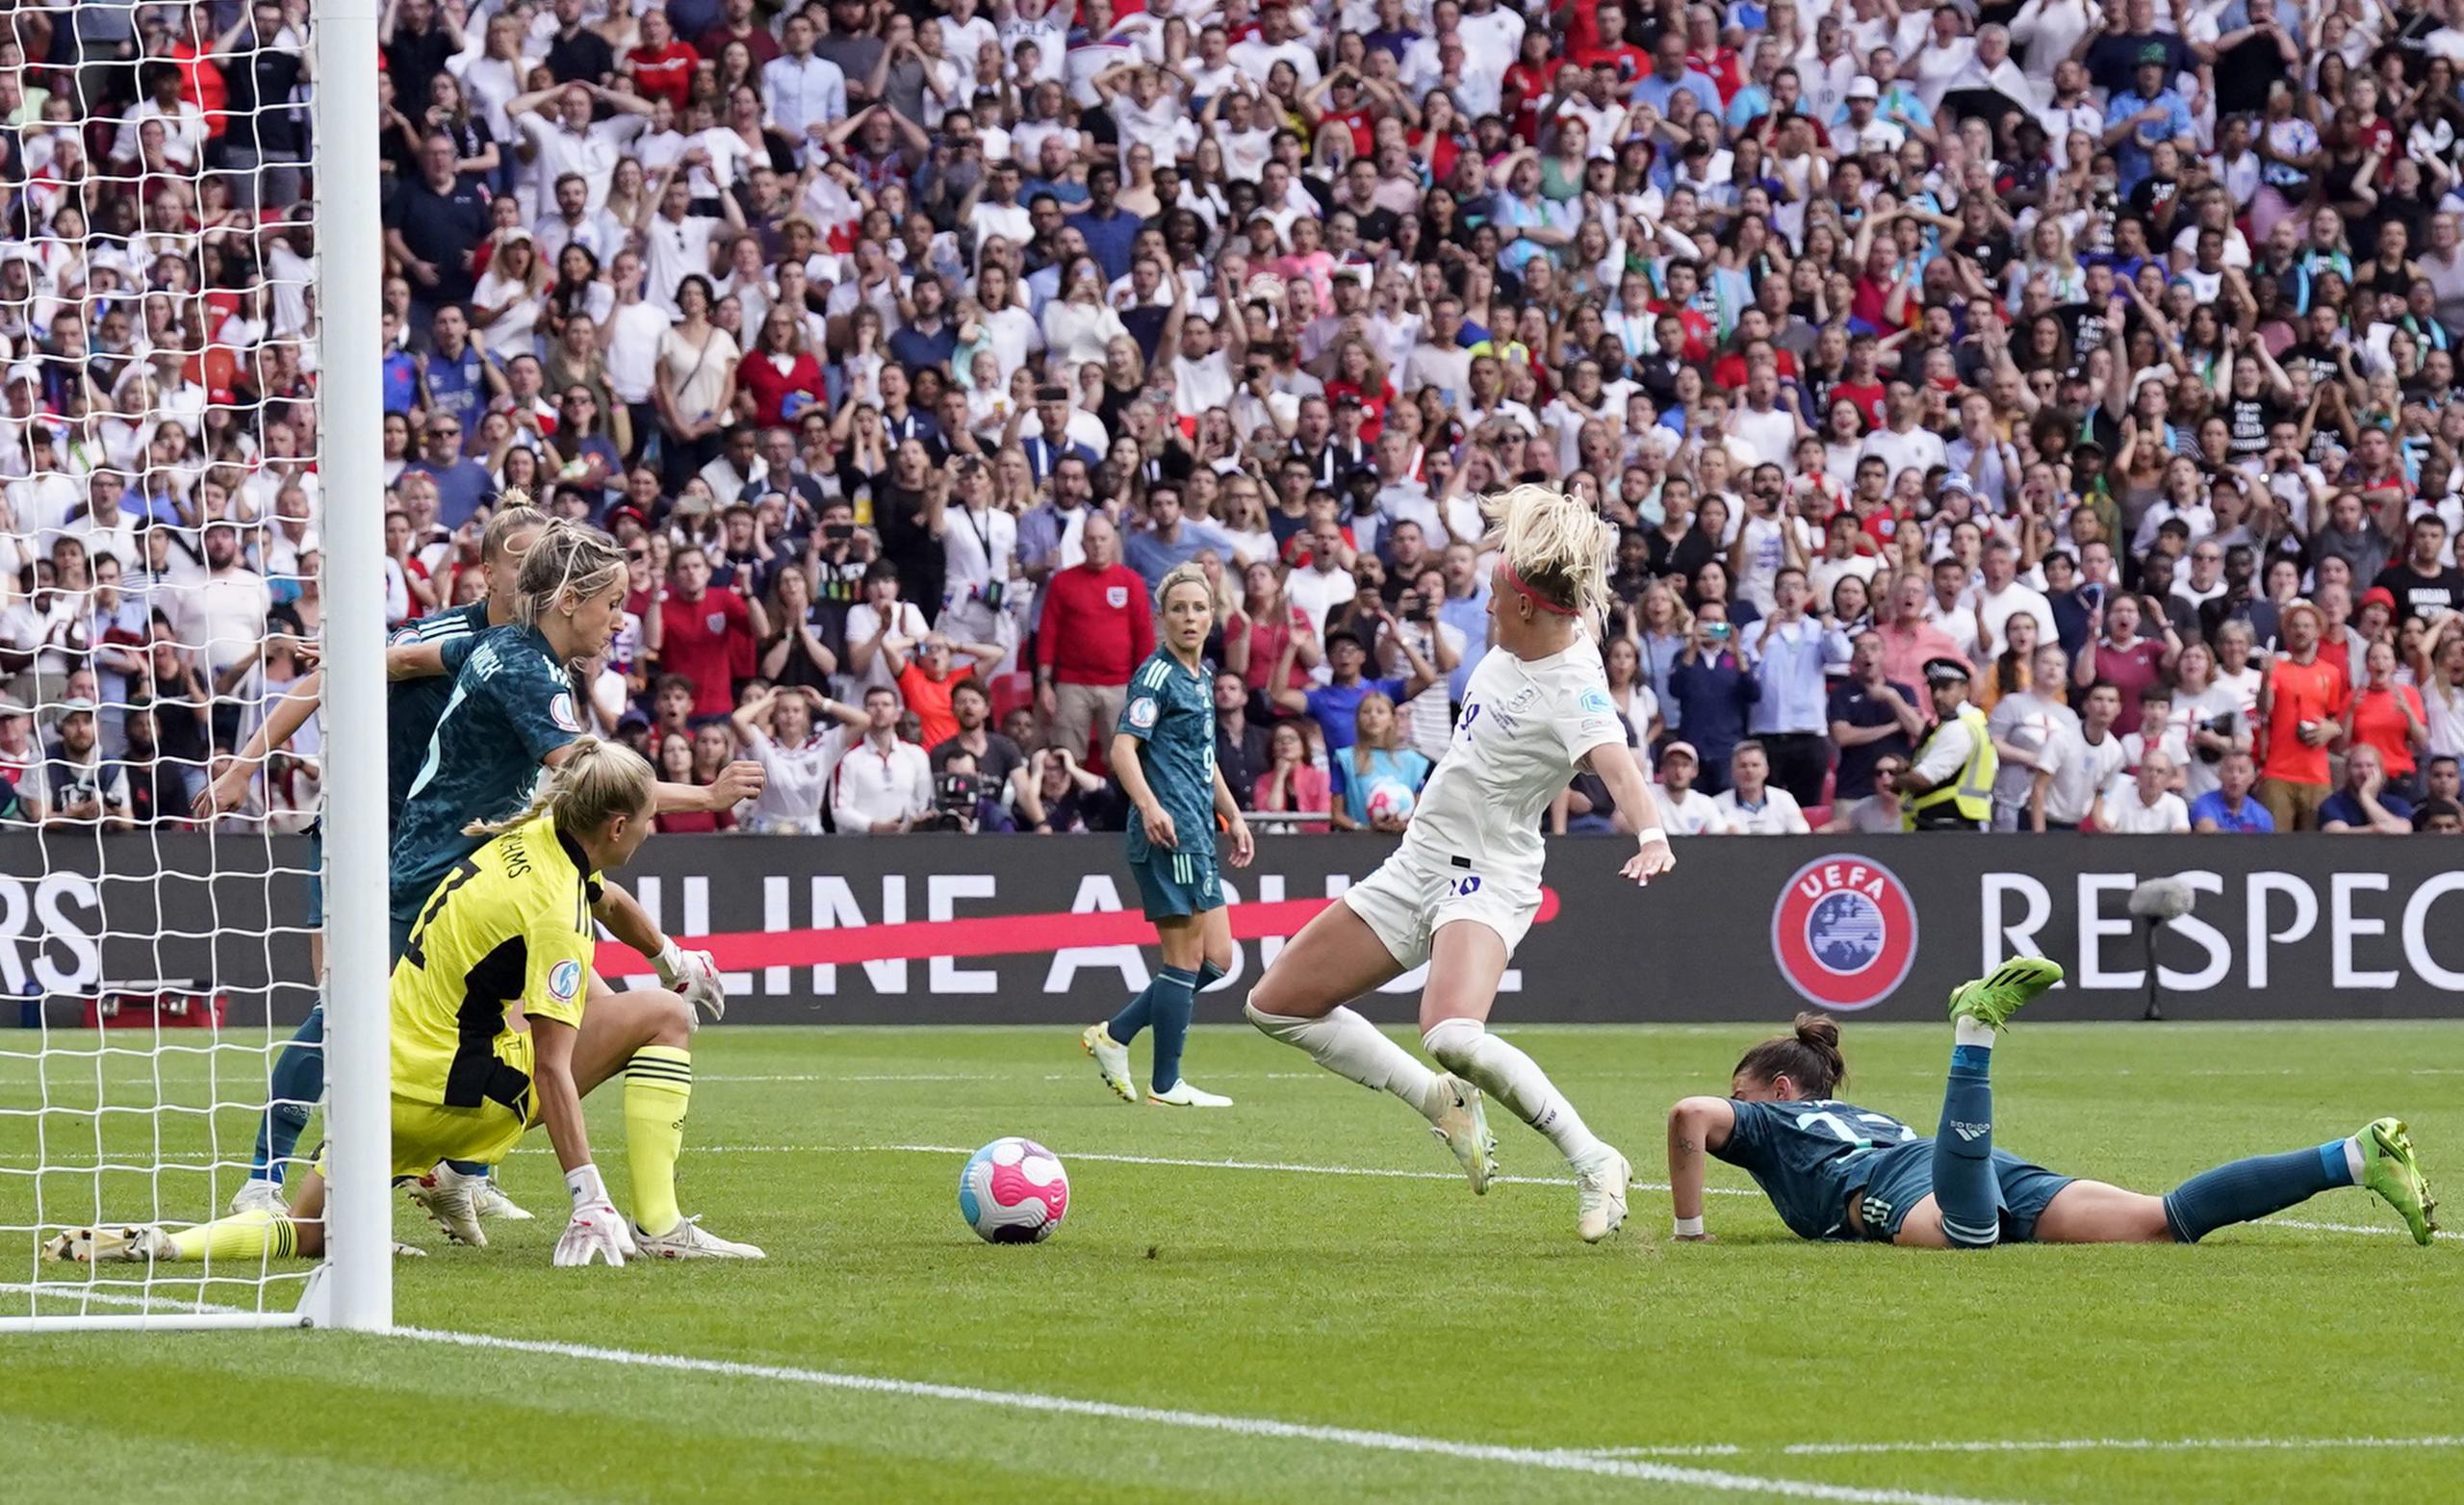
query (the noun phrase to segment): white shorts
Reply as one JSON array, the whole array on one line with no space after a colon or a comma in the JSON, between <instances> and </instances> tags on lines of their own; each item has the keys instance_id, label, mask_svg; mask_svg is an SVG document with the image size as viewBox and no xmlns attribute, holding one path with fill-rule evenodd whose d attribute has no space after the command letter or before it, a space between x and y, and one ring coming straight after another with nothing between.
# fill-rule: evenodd
<instances>
[{"instance_id":1,"label":"white shorts","mask_svg":"<svg viewBox=\"0 0 2464 1505\"><path fill-rule=\"evenodd\" d=\"M1484 925L1500 936L1510 958L1533 922L1542 900L1539 886L1480 873L1439 856L1419 855L1405 848L1389 856L1366 880L1346 890L1341 898L1373 931L1401 966L1408 970L1427 961L1433 933L1448 923L1470 920Z\"/></svg>"}]
</instances>

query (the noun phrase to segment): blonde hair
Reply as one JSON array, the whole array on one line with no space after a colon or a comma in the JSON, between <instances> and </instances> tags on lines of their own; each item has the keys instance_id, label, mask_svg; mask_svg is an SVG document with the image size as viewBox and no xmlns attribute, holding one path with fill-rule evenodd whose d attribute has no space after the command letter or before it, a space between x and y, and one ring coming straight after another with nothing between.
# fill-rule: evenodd
<instances>
[{"instance_id":1,"label":"blonde hair","mask_svg":"<svg viewBox=\"0 0 2464 1505\"><path fill-rule=\"evenodd\" d=\"M501 557L505 550L507 541L513 534L528 528L544 527L550 521L549 516L532 505L532 497L526 489L519 486L508 486L500 495L497 507L482 534L481 556L483 562Z\"/></svg>"},{"instance_id":2,"label":"blonde hair","mask_svg":"<svg viewBox=\"0 0 2464 1505\"><path fill-rule=\"evenodd\" d=\"M607 590L628 577L628 562L623 550L609 535L594 527L568 520L549 520L523 558L518 594L513 608L516 621L531 626L569 591L584 599Z\"/></svg>"},{"instance_id":3,"label":"blonde hair","mask_svg":"<svg viewBox=\"0 0 2464 1505\"><path fill-rule=\"evenodd\" d=\"M1202 568L1194 559L1174 567L1158 582L1153 594L1155 609L1161 615L1173 589L1183 584L1194 584L1205 594L1212 610L1216 603L1215 587L1208 579Z\"/></svg>"},{"instance_id":4,"label":"blonde hair","mask_svg":"<svg viewBox=\"0 0 2464 1505\"><path fill-rule=\"evenodd\" d=\"M651 764L626 746L586 735L570 744L570 754L561 765L548 772L528 804L512 816L494 822L473 822L464 828L465 835L491 836L552 813L558 832L571 836L598 830L618 814L643 818L652 812L655 778Z\"/></svg>"},{"instance_id":5,"label":"blonde hair","mask_svg":"<svg viewBox=\"0 0 2464 1505\"><path fill-rule=\"evenodd\" d=\"M1536 598L1598 625L1611 601L1607 574L1611 550L1610 533L1593 507L1573 493L1543 484L1524 484L1484 498L1479 506L1492 530L1483 547L1499 548L1510 570Z\"/></svg>"},{"instance_id":6,"label":"blonde hair","mask_svg":"<svg viewBox=\"0 0 2464 1505\"><path fill-rule=\"evenodd\" d=\"M1373 702L1383 705L1388 712L1387 728L1380 742L1373 744L1367 735L1356 732L1352 751L1352 771L1357 777L1366 778L1371 771L1374 752L1400 752L1405 746L1399 713L1392 699L1382 692L1373 690L1363 695L1354 711L1356 729L1359 712L1365 710Z\"/></svg>"}]
</instances>

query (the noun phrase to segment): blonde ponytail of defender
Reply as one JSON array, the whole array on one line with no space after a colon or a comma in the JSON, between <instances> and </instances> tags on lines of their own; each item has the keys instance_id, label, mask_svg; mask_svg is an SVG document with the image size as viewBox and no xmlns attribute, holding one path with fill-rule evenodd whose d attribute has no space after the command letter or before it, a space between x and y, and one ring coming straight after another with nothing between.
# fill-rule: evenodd
<instances>
[{"instance_id":1,"label":"blonde ponytail of defender","mask_svg":"<svg viewBox=\"0 0 2464 1505\"><path fill-rule=\"evenodd\" d=\"M500 821L472 823L464 828L464 835L491 836L552 813L558 830L573 837L602 829L609 819L620 814L642 818L652 813L656 780L649 763L626 746L586 735L570 744L571 753L559 767L548 770L530 803L520 811Z\"/></svg>"},{"instance_id":2,"label":"blonde ponytail of defender","mask_svg":"<svg viewBox=\"0 0 2464 1505\"><path fill-rule=\"evenodd\" d=\"M500 557L505 552L508 539L520 531L544 527L550 521L548 515L535 507L528 490L518 486L505 487L499 497L497 508L483 532L481 546L481 561L485 563Z\"/></svg>"}]
</instances>

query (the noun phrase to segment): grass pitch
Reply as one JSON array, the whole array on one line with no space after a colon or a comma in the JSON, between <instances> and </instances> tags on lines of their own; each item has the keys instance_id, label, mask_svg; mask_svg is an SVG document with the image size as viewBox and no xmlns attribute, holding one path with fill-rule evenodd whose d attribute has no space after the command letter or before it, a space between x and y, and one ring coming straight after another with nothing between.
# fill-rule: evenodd
<instances>
[{"instance_id":1,"label":"grass pitch","mask_svg":"<svg viewBox=\"0 0 2464 1505\"><path fill-rule=\"evenodd\" d=\"M29 1497L86 1491L131 1500L1303 1500L1808 1498L1959 1501L2427 1500L2464 1498L2464 1244L2415 1248L2376 1199L2351 1188L2196 1247L2008 1248L1978 1256L1798 1242L1754 1195L1713 1195L1711 1246L1668 1243L1666 1193L1638 1189L1628 1228L1596 1249L1574 1240L1571 1186L1510 1182L1475 1200L1411 1113L1241 1028L1201 1029L1188 1055L1193 1079L1239 1100L1227 1113L1130 1109L1104 1093L1067 1030L713 1030L699 1034L682 1200L720 1232L767 1246L768 1263L552 1269L563 1186L540 1135L507 1165L506 1186L540 1220L492 1226L489 1250L451 1249L405 1206L397 1232L432 1254L397 1263L398 1339L321 1334L52 1334L0 1338L0 1423L11 1477ZM1996 1053L1997 1142L2058 1169L2158 1191L2222 1159L2319 1142L2386 1111L2408 1117L2434 1184L2464 1197L2464 1025L2064 1026L2056 994ZM1750 1028L1566 1028L1512 1031L1648 1184L1663 1181L1661 1114L1680 1094L1721 1089ZM986 1247L958 1219L954 1185L963 1151L1014 1132L1053 1146L1072 1178L1066 1226L1042 1246ZM0 1171L29 1168L40 1126L55 1165L91 1161L93 1120L22 1111L94 1104L94 1060L58 1054L43 1068L0 1057ZM1946 1029L1849 1025L1850 1098L1929 1129L1938 1109ZM46 1175L46 1216L102 1192L120 1216L204 1211L203 1173ZM107 1158L147 1160L158 1123L170 1149L245 1159L246 1113L105 1117ZM1508 1176L1562 1177L1550 1146L1493 1109ZM612 1089L591 1105L598 1158L624 1200L622 1120ZM153 1102L154 1063L116 1057L102 1074L113 1103ZM165 1098L210 1103L198 1061L165 1059ZM31 1178L0 1174L0 1224L31 1221ZM0 1282L37 1274L22 1235L9 1234Z\"/></svg>"}]
</instances>

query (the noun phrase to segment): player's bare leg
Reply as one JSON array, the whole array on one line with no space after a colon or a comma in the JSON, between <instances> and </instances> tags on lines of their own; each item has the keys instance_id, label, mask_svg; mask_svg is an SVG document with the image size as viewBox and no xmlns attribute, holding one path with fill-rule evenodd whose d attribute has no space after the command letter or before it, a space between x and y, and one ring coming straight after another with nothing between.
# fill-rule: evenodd
<instances>
[{"instance_id":1,"label":"player's bare leg","mask_svg":"<svg viewBox=\"0 0 2464 1505\"><path fill-rule=\"evenodd\" d=\"M692 1007L680 994L654 988L615 991L595 976L575 1046L573 1067L577 1090L584 1096L622 1072L635 1241L643 1255L657 1258L764 1258L759 1247L720 1238L680 1212L673 1171L680 1151L691 1093L690 1039L695 1018Z\"/></svg>"},{"instance_id":2,"label":"player's bare leg","mask_svg":"<svg viewBox=\"0 0 2464 1505\"><path fill-rule=\"evenodd\" d=\"M1336 903L1322 910L1280 952L1251 993L1244 1012L1261 1032L1305 1052L1322 1067L1366 1086L1393 1093L1422 1113L1463 1166L1476 1190L1484 1190L1494 1170L1493 1147L1474 1086L1429 1069L1393 1042L1346 1003L1393 980L1404 970L1373 930L1348 904Z\"/></svg>"},{"instance_id":3,"label":"player's bare leg","mask_svg":"<svg viewBox=\"0 0 2464 1505\"><path fill-rule=\"evenodd\" d=\"M1428 983L1420 1009L1425 1049L1455 1075L1481 1088L1555 1144L1576 1173L1578 1209L1578 1233L1587 1242L1597 1242L1624 1221L1631 1168L1625 1156L1591 1134L1577 1111L1527 1055L1484 1029L1508 959L1503 938L1488 926L1472 919L1441 926L1432 938Z\"/></svg>"}]
</instances>

